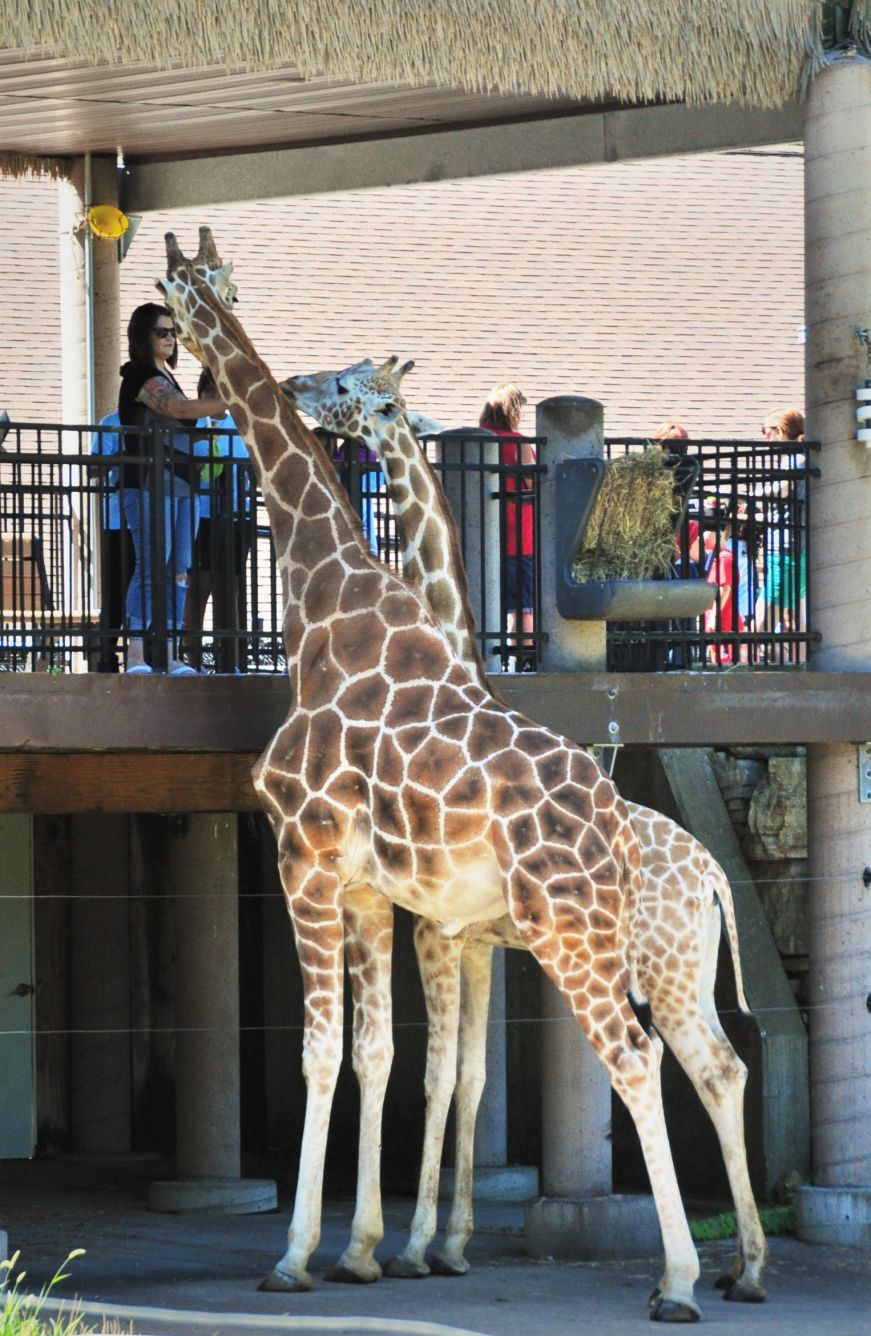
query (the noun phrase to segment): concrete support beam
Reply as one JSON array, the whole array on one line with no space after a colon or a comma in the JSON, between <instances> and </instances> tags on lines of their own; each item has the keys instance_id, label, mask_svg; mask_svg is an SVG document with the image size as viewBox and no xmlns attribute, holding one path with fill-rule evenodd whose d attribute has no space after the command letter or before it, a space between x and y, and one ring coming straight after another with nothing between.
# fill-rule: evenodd
<instances>
[{"instance_id":1,"label":"concrete support beam","mask_svg":"<svg viewBox=\"0 0 871 1336\"><path fill-rule=\"evenodd\" d=\"M131 1149L129 913L126 879L126 839L121 823L107 824L99 814L78 815L71 827L74 896L70 916L70 962L71 1018L70 1065L70 1141L74 1152L92 1154L119 1154Z\"/></svg>"},{"instance_id":2,"label":"concrete support beam","mask_svg":"<svg viewBox=\"0 0 871 1336\"><path fill-rule=\"evenodd\" d=\"M176 931L176 1180L151 1184L149 1201L152 1209L230 1214L271 1210L276 1204L275 1184L240 1179L240 1134L238 896L236 815L226 813L206 813L181 817L170 854L170 881Z\"/></svg>"},{"instance_id":3,"label":"concrete support beam","mask_svg":"<svg viewBox=\"0 0 871 1336\"><path fill-rule=\"evenodd\" d=\"M856 336L856 326L871 327L871 254L868 247L868 211L871 200L871 65L860 59L838 63L815 76L807 102L805 187L807 354L807 425L809 434L823 441L822 476L813 487L811 511L810 621L823 637L813 656L813 669L860 674L871 666L871 601L864 595L871 542L871 450L856 442L855 388L869 377L866 350ZM861 878L871 850L871 805L859 802L857 748L833 743L808 748L808 841L810 865L810 1026L811 1116L815 1187L802 1190L799 1206L800 1236L809 1240L867 1244L871 1217L871 1026L868 1015L871 900Z\"/></svg>"},{"instance_id":4,"label":"concrete support beam","mask_svg":"<svg viewBox=\"0 0 871 1336\"><path fill-rule=\"evenodd\" d=\"M170 161L136 162L126 183L124 206L129 212L209 206L213 204L466 178L678 154L698 153L800 140L803 120L798 103L781 108L768 111L734 105L673 105L589 113L550 119L371 140Z\"/></svg>"}]
</instances>

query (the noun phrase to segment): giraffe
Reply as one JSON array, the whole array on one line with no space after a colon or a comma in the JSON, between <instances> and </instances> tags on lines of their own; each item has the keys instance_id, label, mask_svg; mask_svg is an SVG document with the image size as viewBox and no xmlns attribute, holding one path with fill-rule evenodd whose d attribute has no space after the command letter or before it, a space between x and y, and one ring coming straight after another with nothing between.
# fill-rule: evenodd
<instances>
[{"instance_id":1,"label":"giraffe","mask_svg":"<svg viewBox=\"0 0 871 1336\"><path fill-rule=\"evenodd\" d=\"M747 1071L724 1034L713 1002L721 917L733 958L739 1009L746 1011L732 898L728 878L706 849L665 815L627 801L642 858L643 888L629 915L638 982L659 1031L690 1078L714 1124L725 1161L738 1219L738 1253L732 1270L717 1282L727 1300L758 1302L766 1297L761 1281L767 1250L751 1187L743 1131L743 1094ZM406 574L416 582L456 654L482 688L489 689L478 645L455 521L440 482L416 439L400 386L413 361L395 370L398 359L392 358L377 368L368 360L340 372L290 378L282 386L298 405L330 431L361 438L378 454L395 510ZM435 1232L438 1173L447 1109L456 1078L457 1157L455 1197L443 1247L431 1256L432 1269L458 1275L469 1268L463 1253L472 1229L472 1156L475 1118L483 1077L492 946L477 936L477 924L447 942L432 923L419 919L414 932L430 1020L427 1079L427 1116L418 1203L407 1248L387 1267L390 1276L426 1275L425 1251ZM524 948L511 922L503 925L503 945Z\"/></svg>"},{"instance_id":2,"label":"giraffe","mask_svg":"<svg viewBox=\"0 0 871 1336\"><path fill-rule=\"evenodd\" d=\"M341 1263L364 1280L378 1273L362 1264L382 1230L378 1169L381 1106L391 1057L389 980L392 903L435 920L447 936L509 916L520 937L564 995L635 1121L654 1193L667 1259L654 1316L672 1320L699 1316L692 1294L699 1264L682 1207L664 1123L659 1078L662 1042L640 1025L629 999L632 963L624 946L628 887L640 878L639 850L626 808L612 783L581 748L491 698L457 659L416 589L374 559L323 450L281 391L236 320L185 258L171 232L167 237L167 276L158 286L179 325L201 352L248 448L270 518L285 602L283 631L293 708L254 768L254 785L277 836L280 875L297 943L304 988L303 1066L307 1096L297 1190L286 1250L266 1283L284 1291L310 1288L309 1259L318 1242L327 1125L341 1056L343 959L347 955L354 995L353 1062L361 1089L360 1161L352 1239Z\"/></svg>"}]
</instances>

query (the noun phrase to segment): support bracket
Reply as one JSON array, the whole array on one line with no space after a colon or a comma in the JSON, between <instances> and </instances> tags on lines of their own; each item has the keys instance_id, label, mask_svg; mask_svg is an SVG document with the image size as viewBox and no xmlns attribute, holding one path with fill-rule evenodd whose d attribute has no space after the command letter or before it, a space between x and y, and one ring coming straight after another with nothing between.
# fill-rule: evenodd
<instances>
[{"instance_id":1,"label":"support bracket","mask_svg":"<svg viewBox=\"0 0 871 1336\"><path fill-rule=\"evenodd\" d=\"M864 804L871 804L871 742L859 743L857 750L858 772L859 803Z\"/></svg>"}]
</instances>

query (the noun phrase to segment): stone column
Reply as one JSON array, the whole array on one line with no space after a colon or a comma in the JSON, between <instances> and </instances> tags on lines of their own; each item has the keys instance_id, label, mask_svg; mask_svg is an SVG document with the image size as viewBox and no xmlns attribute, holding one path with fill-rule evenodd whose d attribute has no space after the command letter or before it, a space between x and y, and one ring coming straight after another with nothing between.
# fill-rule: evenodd
<instances>
[{"instance_id":1,"label":"stone column","mask_svg":"<svg viewBox=\"0 0 871 1336\"><path fill-rule=\"evenodd\" d=\"M543 975L542 986L542 1189L546 1196L526 1207L526 1248L531 1254L586 1258L640 1255L646 1248L658 1248L658 1230L652 1198L610 1197L612 1182L611 1142L611 1088L605 1071L558 989ZM547 438L544 457L548 471L541 487L542 581L542 618L550 633L543 655L543 669L550 672L605 669L606 622L570 621L561 618L556 605L556 511L555 476L558 463L567 458L602 457L604 446L603 406L597 401L575 396L558 396L541 402L536 409L536 435Z\"/></svg>"},{"instance_id":2,"label":"stone column","mask_svg":"<svg viewBox=\"0 0 871 1336\"><path fill-rule=\"evenodd\" d=\"M127 892L127 845L125 824L89 814L71 819L71 850L74 892L69 923L70 945L71 1037L70 1048L70 1133L72 1150L77 1153L126 1153L131 1147L129 908Z\"/></svg>"},{"instance_id":3,"label":"stone column","mask_svg":"<svg viewBox=\"0 0 871 1336\"><path fill-rule=\"evenodd\" d=\"M119 381L119 367L126 358L126 343L123 350L119 345L120 260L118 242L94 238L91 242L91 280L93 409L96 421L117 409ZM118 175L114 157L94 156L91 165L91 194L93 203L118 206ZM144 294L142 300L150 299L148 294ZM154 300L160 300L155 291Z\"/></svg>"},{"instance_id":4,"label":"stone column","mask_svg":"<svg viewBox=\"0 0 871 1336\"><path fill-rule=\"evenodd\" d=\"M155 1210L211 1212L221 1214L258 1212L276 1207L275 1183L240 1179L239 1070L239 1003L237 834L235 813L204 813L181 816L170 852L170 888L173 897L176 943L176 1180L151 1184L149 1205Z\"/></svg>"},{"instance_id":5,"label":"stone column","mask_svg":"<svg viewBox=\"0 0 871 1336\"><path fill-rule=\"evenodd\" d=\"M556 555L553 537L556 531L556 492L554 482L557 465L564 459L575 458L602 457L604 449L604 413L602 403L578 396L556 396L542 401L536 408L536 435L546 438L543 461L549 471L540 485L540 532L542 536L541 569L541 622L548 630L548 639L542 649L542 671L549 672L588 670L604 671L606 659L606 625L604 621L567 621L560 616L556 604Z\"/></svg>"},{"instance_id":6,"label":"stone column","mask_svg":"<svg viewBox=\"0 0 871 1336\"><path fill-rule=\"evenodd\" d=\"M88 420L88 304L85 277L85 245L81 222L84 211L84 159L77 159L70 178L60 182L58 190L59 212L59 273L62 362L62 418L65 423L82 424Z\"/></svg>"},{"instance_id":7,"label":"stone column","mask_svg":"<svg viewBox=\"0 0 871 1336\"><path fill-rule=\"evenodd\" d=\"M824 70L814 77L807 105L805 171L807 361L807 435L822 441L821 477L811 488L809 621L822 638L811 663L816 670L867 671L871 668L871 601L865 596L871 548L871 450L856 441L855 390L868 376L865 352L855 328L871 326L871 255L867 243L867 224L871 211L871 64L847 59ZM871 895L862 883L863 868L871 861L871 805L859 801L859 748L847 743L808 747L811 1125L815 1186L799 1192L799 1234L810 1242L871 1243L871 1039L869 949L871 945Z\"/></svg>"}]
</instances>

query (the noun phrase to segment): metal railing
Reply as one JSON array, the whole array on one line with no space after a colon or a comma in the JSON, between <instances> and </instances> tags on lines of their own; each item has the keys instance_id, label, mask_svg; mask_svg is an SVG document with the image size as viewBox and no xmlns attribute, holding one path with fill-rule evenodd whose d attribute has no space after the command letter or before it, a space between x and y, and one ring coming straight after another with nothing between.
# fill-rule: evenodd
<instances>
[{"instance_id":1,"label":"metal railing","mask_svg":"<svg viewBox=\"0 0 871 1336\"><path fill-rule=\"evenodd\" d=\"M819 475L816 442L781 442L701 440L675 443L699 466L699 477L680 531L673 572L679 579L701 575L718 588L717 600L707 614L694 622L608 624L608 663L611 670L652 671L673 669L720 670L741 666L772 667L801 666L807 662L809 644L816 638L807 621L809 582L808 541L811 500L808 478ZM606 440L606 456L612 460L647 443L642 437Z\"/></svg>"},{"instance_id":2,"label":"metal railing","mask_svg":"<svg viewBox=\"0 0 871 1336\"><path fill-rule=\"evenodd\" d=\"M129 636L142 628L155 668L181 653L193 664L222 672L282 672L285 666L282 636L283 600L265 508L254 487L249 463L225 431L150 431L13 423L0 456L0 537L2 541L2 599L0 603L0 670L118 671ZM674 573L739 585L730 602L721 595L712 614L691 623L608 624L608 667L623 670L703 669L802 664L811 638L806 621L809 450L804 443L782 446L746 441L686 443L701 472L683 529ZM547 442L535 440L536 464L505 464L505 451L494 438L473 430L432 437L424 443L456 517L487 669L538 667L548 628L541 621L541 553L553 536L541 533L539 495L547 469ZM396 570L401 567L401 546L383 475L361 447L325 440L375 555ZM609 459L644 445L643 439L623 438L605 443ZM693 523L701 527L695 566L689 550ZM511 544L509 529L519 538L527 510L526 541Z\"/></svg>"}]
</instances>

